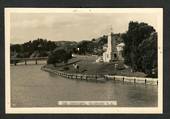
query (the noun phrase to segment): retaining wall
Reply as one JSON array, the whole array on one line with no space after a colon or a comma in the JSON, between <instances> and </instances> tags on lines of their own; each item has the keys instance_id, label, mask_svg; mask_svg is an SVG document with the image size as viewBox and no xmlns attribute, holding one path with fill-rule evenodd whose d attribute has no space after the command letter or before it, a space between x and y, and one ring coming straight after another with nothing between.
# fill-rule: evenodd
<instances>
[{"instance_id":1,"label":"retaining wall","mask_svg":"<svg viewBox=\"0 0 170 119\"><path fill-rule=\"evenodd\" d=\"M158 79L156 78L149 78L145 77L147 78L137 77L132 77L122 76L118 76L114 75L116 76L110 75L105 75L104 77L109 80L119 80L125 82L139 83L150 84L158 85Z\"/></svg>"},{"instance_id":2,"label":"retaining wall","mask_svg":"<svg viewBox=\"0 0 170 119\"><path fill-rule=\"evenodd\" d=\"M55 73L57 75L70 79L76 79L90 81L95 81L104 82L108 80L122 81L125 82L131 82L135 84L136 83L149 84L158 85L158 79L156 78L151 78L133 77L122 76L112 75L103 75L105 76L97 75L91 75L79 74L67 73L60 71L53 70L48 68L42 67L41 68L41 69L48 72Z\"/></svg>"},{"instance_id":3,"label":"retaining wall","mask_svg":"<svg viewBox=\"0 0 170 119\"><path fill-rule=\"evenodd\" d=\"M107 80L105 78L99 75L91 75L79 74L67 73L60 71L53 70L48 68L42 67L41 66L41 70L49 72L54 73L59 76L60 76L70 79L76 79L90 81L104 82Z\"/></svg>"}]
</instances>

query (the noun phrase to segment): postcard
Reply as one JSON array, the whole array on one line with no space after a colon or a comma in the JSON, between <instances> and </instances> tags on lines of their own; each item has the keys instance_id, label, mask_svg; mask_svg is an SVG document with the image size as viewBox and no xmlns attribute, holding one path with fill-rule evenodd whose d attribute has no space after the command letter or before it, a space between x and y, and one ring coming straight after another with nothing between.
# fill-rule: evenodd
<instances>
[{"instance_id":1,"label":"postcard","mask_svg":"<svg viewBox=\"0 0 170 119\"><path fill-rule=\"evenodd\" d=\"M163 112L163 8L5 8L5 87L6 113L11 114L162 114Z\"/></svg>"}]
</instances>

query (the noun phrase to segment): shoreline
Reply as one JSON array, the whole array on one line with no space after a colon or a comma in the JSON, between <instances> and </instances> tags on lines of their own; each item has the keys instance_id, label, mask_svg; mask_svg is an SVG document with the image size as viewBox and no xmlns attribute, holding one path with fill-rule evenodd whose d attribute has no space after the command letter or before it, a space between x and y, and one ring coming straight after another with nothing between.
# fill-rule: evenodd
<instances>
[{"instance_id":1,"label":"shoreline","mask_svg":"<svg viewBox=\"0 0 170 119\"><path fill-rule=\"evenodd\" d=\"M76 79L90 81L92 81L95 82L93 81L98 82L104 82L107 80L101 75L91 75L76 73L68 73L57 70L55 70L48 68L44 66L43 67L42 65L41 70L48 72L53 73L59 76L64 77L68 79Z\"/></svg>"},{"instance_id":2,"label":"shoreline","mask_svg":"<svg viewBox=\"0 0 170 119\"><path fill-rule=\"evenodd\" d=\"M110 75L111 74L100 75L96 74L92 75L77 73L66 73L66 72L53 69L52 69L48 67L47 68L45 64L44 66L41 67L41 70L48 72L53 73L59 76L69 79L75 79L89 81L96 82L100 82L104 83L110 80L119 81L125 82L129 82L134 84L139 83L137 84L154 85L158 85L158 80L157 78L139 77L132 77L126 76Z\"/></svg>"}]
</instances>

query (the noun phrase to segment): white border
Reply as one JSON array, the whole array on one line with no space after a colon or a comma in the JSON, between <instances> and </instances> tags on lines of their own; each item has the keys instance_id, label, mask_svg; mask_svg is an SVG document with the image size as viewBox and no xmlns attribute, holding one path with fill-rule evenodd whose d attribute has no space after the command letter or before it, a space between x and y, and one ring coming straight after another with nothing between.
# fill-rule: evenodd
<instances>
[{"instance_id":1,"label":"white border","mask_svg":"<svg viewBox=\"0 0 170 119\"><path fill-rule=\"evenodd\" d=\"M75 113L84 114L113 114L111 113L118 114L162 114L163 112L163 8L5 8L5 62L5 100L6 98L5 107L6 113L21 114L38 114L36 113L43 114L67 114L72 113L77 114ZM152 107L144 107L140 108L140 107L135 108L123 107L73 107L75 108L67 107L57 107L53 108L49 107L45 108L44 107L38 108L34 107L28 108L13 108L9 105L11 105L11 97L10 92L11 94L10 85L10 14L13 13L143 13L145 14L152 13L157 15L157 24L158 40L158 82L158 107L150 108Z\"/></svg>"}]
</instances>

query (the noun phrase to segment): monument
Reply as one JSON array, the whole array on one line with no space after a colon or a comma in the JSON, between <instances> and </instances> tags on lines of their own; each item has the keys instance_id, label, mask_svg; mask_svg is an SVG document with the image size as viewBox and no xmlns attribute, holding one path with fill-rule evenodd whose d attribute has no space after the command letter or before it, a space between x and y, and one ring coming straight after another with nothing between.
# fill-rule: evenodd
<instances>
[{"instance_id":1,"label":"monument","mask_svg":"<svg viewBox=\"0 0 170 119\"><path fill-rule=\"evenodd\" d=\"M118 57L116 45L116 40L113 33L111 32L108 36L108 41L107 45L108 43L107 47L108 45L107 49L103 54L103 62L112 62L118 60Z\"/></svg>"}]
</instances>

